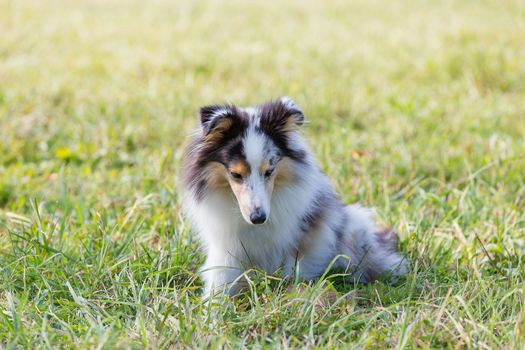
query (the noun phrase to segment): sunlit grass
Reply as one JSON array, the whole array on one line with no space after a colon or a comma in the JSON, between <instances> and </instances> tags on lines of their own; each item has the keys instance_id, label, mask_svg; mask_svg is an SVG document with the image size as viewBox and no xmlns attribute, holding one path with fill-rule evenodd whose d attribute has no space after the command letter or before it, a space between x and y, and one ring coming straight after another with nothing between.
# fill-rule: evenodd
<instances>
[{"instance_id":1,"label":"sunlit grass","mask_svg":"<svg viewBox=\"0 0 525 350\"><path fill-rule=\"evenodd\" d=\"M293 1L281 2L209 1L0 1L0 348L237 348L241 347L398 348L518 348L525 345L525 199L525 5L519 1ZM393 225L400 233L401 249L413 262L413 274L396 284L352 285L335 275L310 285L295 285L257 272L245 294L210 313L200 299L202 283L197 274L203 259L199 244L182 214L177 180L188 136L197 124L196 112L201 105L226 101L243 104L260 102L283 95L293 96L310 119L304 130L323 170L329 174L344 200L376 207L381 221Z\"/></svg>"}]
</instances>

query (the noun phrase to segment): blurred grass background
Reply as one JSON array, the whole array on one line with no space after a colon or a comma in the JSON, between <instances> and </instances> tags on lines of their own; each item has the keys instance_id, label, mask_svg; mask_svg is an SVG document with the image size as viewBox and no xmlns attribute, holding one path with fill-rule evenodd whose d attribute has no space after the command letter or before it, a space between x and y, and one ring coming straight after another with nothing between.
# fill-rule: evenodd
<instances>
[{"instance_id":1,"label":"blurred grass background","mask_svg":"<svg viewBox=\"0 0 525 350\"><path fill-rule=\"evenodd\" d=\"M0 347L156 348L163 347L353 347L514 348L524 345L525 155L525 2L516 0L494 1L267 1L0 1ZM200 304L198 269L203 257L180 208L177 181L185 143L197 123L197 109L202 105L229 101L243 106L282 96L291 95L305 111L310 123L304 129L323 169L330 175L344 200L376 207L383 222L392 224L400 231L402 251L414 262L414 273L401 285L340 286L329 278L294 295L262 277L245 296L210 321ZM333 287L339 301L324 309L315 302Z\"/></svg>"}]
</instances>

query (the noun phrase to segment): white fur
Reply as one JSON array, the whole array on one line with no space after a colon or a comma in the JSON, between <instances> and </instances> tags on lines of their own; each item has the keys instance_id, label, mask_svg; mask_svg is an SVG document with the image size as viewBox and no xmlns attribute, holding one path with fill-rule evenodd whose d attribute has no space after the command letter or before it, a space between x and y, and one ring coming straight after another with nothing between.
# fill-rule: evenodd
<instances>
[{"instance_id":1,"label":"white fur","mask_svg":"<svg viewBox=\"0 0 525 350\"><path fill-rule=\"evenodd\" d=\"M263 160L264 154L264 146L268 139L262 134L255 131L253 127L250 127L246 136L243 143L246 156L246 159L251 166L252 169L257 169Z\"/></svg>"}]
</instances>

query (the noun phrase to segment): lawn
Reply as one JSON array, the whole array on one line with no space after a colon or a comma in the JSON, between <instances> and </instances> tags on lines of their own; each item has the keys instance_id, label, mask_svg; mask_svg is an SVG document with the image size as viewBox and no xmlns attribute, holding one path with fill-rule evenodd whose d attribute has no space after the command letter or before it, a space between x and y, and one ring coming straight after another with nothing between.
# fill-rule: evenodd
<instances>
[{"instance_id":1,"label":"lawn","mask_svg":"<svg viewBox=\"0 0 525 350\"><path fill-rule=\"evenodd\" d=\"M0 348L132 348L399 348L443 348L516 349L525 346L525 2L517 0L285 1L62 1L0 0ZM304 129L321 167L332 179L343 200L376 207L379 220L398 229L401 249L412 261L412 274L395 284L351 285L333 271L315 284L295 284L259 273L243 296L211 311L201 301L202 282L197 274L204 258L199 242L181 210L179 178L185 145L198 122L197 111L201 105L228 101L242 105L261 102L283 95L292 96L305 112L309 122Z\"/></svg>"}]
</instances>

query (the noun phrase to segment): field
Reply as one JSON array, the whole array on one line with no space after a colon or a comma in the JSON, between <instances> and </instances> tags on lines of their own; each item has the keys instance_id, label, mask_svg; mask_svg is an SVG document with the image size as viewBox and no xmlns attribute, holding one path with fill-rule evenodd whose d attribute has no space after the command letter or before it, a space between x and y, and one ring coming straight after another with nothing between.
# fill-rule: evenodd
<instances>
[{"instance_id":1,"label":"field","mask_svg":"<svg viewBox=\"0 0 525 350\"><path fill-rule=\"evenodd\" d=\"M403 1L176 1L62 1L0 0L0 348L158 349L163 348L442 348L517 349L525 346L525 2L517 0ZM400 248L411 259L413 273L395 284L352 285L333 272L314 284L295 284L259 274L243 296L213 311L201 304L202 282L197 274L204 258L197 238L182 214L178 181L185 143L198 122L197 111L201 105L228 101L242 105L261 102L284 95L293 96L310 120L304 130L323 170L327 172L344 200L376 207L379 220L400 232Z\"/></svg>"}]
</instances>

